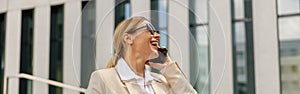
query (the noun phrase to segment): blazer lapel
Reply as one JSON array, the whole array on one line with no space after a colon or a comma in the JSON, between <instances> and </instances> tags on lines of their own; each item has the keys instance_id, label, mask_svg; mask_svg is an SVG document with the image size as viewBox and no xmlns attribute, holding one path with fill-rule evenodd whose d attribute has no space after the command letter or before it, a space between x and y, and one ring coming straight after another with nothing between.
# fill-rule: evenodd
<instances>
[{"instance_id":1,"label":"blazer lapel","mask_svg":"<svg viewBox=\"0 0 300 94\"><path fill-rule=\"evenodd\" d=\"M143 93L140 87L137 83L135 79L130 79L132 80L124 81L124 82L129 93L132 94L143 94Z\"/></svg>"},{"instance_id":2,"label":"blazer lapel","mask_svg":"<svg viewBox=\"0 0 300 94\"><path fill-rule=\"evenodd\" d=\"M106 82L106 84L110 90L114 90L111 92L118 94L127 94L128 92L126 91L126 87L122 82L119 77L115 69L112 69L106 72L102 72L104 73L102 74L107 76L102 76L104 81Z\"/></svg>"},{"instance_id":3,"label":"blazer lapel","mask_svg":"<svg viewBox=\"0 0 300 94\"><path fill-rule=\"evenodd\" d=\"M168 91L162 83L158 81L153 80L151 83L153 89L155 93L156 94L166 94Z\"/></svg>"}]
</instances>

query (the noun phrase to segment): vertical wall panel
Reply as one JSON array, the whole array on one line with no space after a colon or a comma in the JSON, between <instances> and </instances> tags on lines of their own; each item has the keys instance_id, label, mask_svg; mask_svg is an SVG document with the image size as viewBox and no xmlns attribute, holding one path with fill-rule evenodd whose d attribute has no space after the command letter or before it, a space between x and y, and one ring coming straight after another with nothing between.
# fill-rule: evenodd
<instances>
[{"instance_id":1,"label":"vertical wall panel","mask_svg":"<svg viewBox=\"0 0 300 94\"><path fill-rule=\"evenodd\" d=\"M180 65L182 70L188 78L190 77L189 74L189 62L190 64L189 55L190 57L189 50L189 22L188 15L189 17L188 10L188 0L178 0L176 1L172 0L170 1L169 2L169 8L168 21L169 27L168 25L169 41L169 49L170 55L172 59L178 61L178 62Z\"/></svg>"},{"instance_id":2,"label":"vertical wall panel","mask_svg":"<svg viewBox=\"0 0 300 94\"><path fill-rule=\"evenodd\" d=\"M7 4L8 0L1 0L0 3L0 13L5 12L7 9Z\"/></svg>"},{"instance_id":3,"label":"vertical wall panel","mask_svg":"<svg viewBox=\"0 0 300 94\"><path fill-rule=\"evenodd\" d=\"M65 3L65 7L64 8L65 12L64 19L64 45L63 50L64 55L63 71L63 83L66 84L79 87L80 85L80 66L81 60L80 56L81 38L81 1L76 1L78 2L69 2ZM67 89L63 89L63 94L80 94L78 93L80 92Z\"/></svg>"},{"instance_id":4,"label":"vertical wall panel","mask_svg":"<svg viewBox=\"0 0 300 94\"><path fill-rule=\"evenodd\" d=\"M256 94L280 94L280 87L279 64L278 43L277 24L276 4L276 0L253 0L253 18L254 38L254 42L255 74L255 80Z\"/></svg>"},{"instance_id":5,"label":"vertical wall panel","mask_svg":"<svg viewBox=\"0 0 300 94\"><path fill-rule=\"evenodd\" d=\"M24 0L8 0L8 4L7 2L8 6L8 10L12 10L25 9L30 9L34 7L35 5L36 0L26 0L28 1Z\"/></svg>"},{"instance_id":6,"label":"vertical wall panel","mask_svg":"<svg viewBox=\"0 0 300 94\"><path fill-rule=\"evenodd\" d=\"M39 7L35 8L34 19L35 19L34 29L34 45L33 69L33 75L39 77L43 78L48 79L49 73L49 58L50 52L49 54L50 48L49 50L50 44L50 6L42 6L44 7ZM33 81L33 94L47 94L48 92L48 84L39 82Z\"/></svg>"},{"instance_id":7,"label":"vertical wall panel","mask_svg":"<svg viewBox=\"0 0 300 94\"><path fill-rule=\"evenodd\" d=\"M36 0L35 2L35 6L38 7L45 7L50 5L50 0Z\"/></svg>"},{"instance_id":8,"label":"vertical wall panel","mask_svg":"<svg viewBox=\"0 0 300 94\"><path fill-rule=\"evenodd\" d=\"M67 1L72 1L70 0L49 0L49 1L51 5L55 5L62 4ZM78 0L76 1L80 1L82 0ZM71 0L74 1L76 0Z\"/></svg>"},{"instance_id":9,"label":"vertical wall panel","mask_svg":"<svg viewBox=\"0 0 300 94\"><path fill-rule=\"evenodd\" d=\"M21 32L21 11L19 10L13 10L15 11L11 11L7 12L7 18L6 35L6 39L5 44L6 42L5 49L5 62L7 62L5 65L5 80L7 76L14 76L18 74L19 74L20 58L20 47L21 41L20 36ZM8 82L4 82L5 84L8 83L9 85L9 86L4 89L5 90L8 88L7 94L18 94L19 88L19 79L17 78L10 78Z\"/></svg>"},{"instance_id":10,"label":"vertical wall panel","mask_svg":"<svg viewBox=\"0 0 300 94\"><path fill-rule=\"evenodd\" d=\"M132 0L130 1L131 7L131 15L134 16L143 16L147 18L150 18L150 0Z\"/></svg>"},{"instance_id":11,"label":"vertical wall panel","mask_svg":"<svg viewBox=\"0 0 300 94\"><path fill-rule=\"evenodd\" d=\"M233 94L233 84L232 57L232 42L231 37L232 39L231 28L231 13L230 0L210 0L208 8L209 8L209 27L210 53L210 75L211 81L210 93L215 94Z\"/></svg>"},{"instance_id":12,"label":"vertical wall panel","mask_svg":"<svg viewBox=\"0 0 300 94\"><path fill-rule=\"evenodd\" d=\"M109 0L104 3L100 0L96 0L96 40L96 69L101 69L106 67L106 65L108 62L112 57L114 53L113 52L113 41L114 23L114 16L115 0Z\"/></svg>"}]
</instances>

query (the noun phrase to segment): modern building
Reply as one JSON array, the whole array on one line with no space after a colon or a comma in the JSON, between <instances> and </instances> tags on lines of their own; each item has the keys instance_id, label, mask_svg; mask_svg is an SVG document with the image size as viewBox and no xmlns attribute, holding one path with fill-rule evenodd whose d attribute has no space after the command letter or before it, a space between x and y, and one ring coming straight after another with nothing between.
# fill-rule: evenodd
<instances>
[{"instance_id":1,"label":"modern building","mask_svg":"<svg viewBox=\"0 0 300 94\"><path fill-rule=\"evenodd\" d=\"M151 20L154 25L161 33L160 45L165 46L169 49L169 53L171 57L179 62L182 69L189 81L199 94L298 94L300 89L300 7L300 0L92 0L88 1L76 0L0 0L0 60L1 64L0 79L0 94L78 94L83 93L88 85L89 78L91 73L96 70L105 68L106 64L114 54L113 45L113 35L115 26L123 20L132 16L143 16Z\"/></svg>"}]
</instances>

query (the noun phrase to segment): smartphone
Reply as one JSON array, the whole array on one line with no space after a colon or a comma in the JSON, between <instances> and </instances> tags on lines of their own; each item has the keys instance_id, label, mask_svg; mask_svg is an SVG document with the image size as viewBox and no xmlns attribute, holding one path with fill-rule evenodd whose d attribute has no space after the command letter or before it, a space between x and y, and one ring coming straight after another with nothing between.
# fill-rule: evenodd
<instances>
[{"instance_id":1,"label":"smartphone","mask_svg":"<svg viewBox=\"0 0 300 94\"><path fill-rule=\"evenodd\" d=\"M154 59L150 59L149 61L155 63L165 63L166 59L167 52L168 52L167 48L163 48L159 47L158 50L159 57L158 55L158 57Z\"/></svg>"}]
</instances>

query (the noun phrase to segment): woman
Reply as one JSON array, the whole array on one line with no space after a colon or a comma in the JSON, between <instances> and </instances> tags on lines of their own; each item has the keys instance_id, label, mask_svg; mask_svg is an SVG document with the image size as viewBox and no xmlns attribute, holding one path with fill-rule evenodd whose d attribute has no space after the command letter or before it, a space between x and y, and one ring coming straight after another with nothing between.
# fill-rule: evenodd
<instances>
[{"instance_id":1,"label":"woman","mask_svg":"<svg viewBox=\"0 0 300 94\"><path fill-rule=\"evenodd\" d=\"M150 21L143 17L132 17L121 22L117 27L115 31L114 38L114 42L113 42L116 54L111 60L107 66L107 69L98 70L92 73L88 88L85 94L167 94L171 93L186 94L196 94L196 92L186 79L183 73L180 69L176 62L172 61L168 55L166 55L164 64L150 62L149 60L159 57L158 48L159 48L158 43L160 36L157 30L156 32ZM151 71L146 70L145 65L147 65L161 71L162 75L150 72Z\"/></svg>"}]
</instances>

